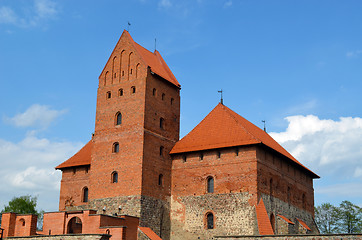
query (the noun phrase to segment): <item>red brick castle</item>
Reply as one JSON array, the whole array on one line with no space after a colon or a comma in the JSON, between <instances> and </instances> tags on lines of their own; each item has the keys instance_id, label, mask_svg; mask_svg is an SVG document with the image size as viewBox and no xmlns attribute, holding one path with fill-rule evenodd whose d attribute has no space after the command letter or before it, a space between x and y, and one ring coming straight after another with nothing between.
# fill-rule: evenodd
<instances>
[{"instance_id":1,"label":"red brick castle","mask_svg":"<svg viewBox=\"0 0 362 240\"><path fill-rule=\"evenodd\" d=\"M210 239L215 236L236 235L263 235L307 233L319 233L314 221L314 200L313 179L320 178L299 162L264 131L220 103L188 134L179 141L180 107L180 85L158 51L152 53L135 42L128 32L124 31L99 77L95 130L93 137L79 152L55 168L62 171L59 212L45 214L42 234L107 234L113 239L158 239ZM32 220L26 220L20 215L9 213L3 215L2 226L5 230L5 236L36 235Z\"/></svg>"}]
</instances>

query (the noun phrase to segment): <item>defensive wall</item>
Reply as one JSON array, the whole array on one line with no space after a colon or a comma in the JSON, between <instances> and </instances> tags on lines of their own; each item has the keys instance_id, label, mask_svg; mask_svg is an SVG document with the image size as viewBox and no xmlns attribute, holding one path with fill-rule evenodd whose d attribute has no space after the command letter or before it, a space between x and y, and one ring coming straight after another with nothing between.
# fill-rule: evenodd
<instances>
[{"instance_id":1,"label":"defensive wall","mask_svg":"<svg viewBox=\"0 0 362 240\"><path fill-rule=\"evenodd\" d=\"M267 235L261 236L263 235L245 236L214 236L214 240L287 240L340 240L353 240L362 239L362 233L358 233L360 234L331 234L319 235L315 234L301 235Z\"/></svg>"}]
</instances>

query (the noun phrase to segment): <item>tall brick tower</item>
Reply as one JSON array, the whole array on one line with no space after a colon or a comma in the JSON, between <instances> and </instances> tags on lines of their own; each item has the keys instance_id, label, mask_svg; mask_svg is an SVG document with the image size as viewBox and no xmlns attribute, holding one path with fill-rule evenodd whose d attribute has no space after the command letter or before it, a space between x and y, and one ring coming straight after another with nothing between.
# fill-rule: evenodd
<instances>
[{"instance_id":1,"label":"tall brick tower","mask_svg":"<svg viewBox=\"0 0 362 240\"><path fill-rule=\"evenodd\" d=\"M63 170L60 198L60 210L89 208L95 209L100 213L116 215L123 214L140 217L140 225L149 227L159 235L167 239L169 232L169 203L171 180L171 162L170 151L179 138L180 100L180 85L157 50L152 53L133 41L129 33L124 31L99 77L99 84L97 96L97 101L95 131L92 140L74 156L56 168Z\"/></svg>"}]
</instances>

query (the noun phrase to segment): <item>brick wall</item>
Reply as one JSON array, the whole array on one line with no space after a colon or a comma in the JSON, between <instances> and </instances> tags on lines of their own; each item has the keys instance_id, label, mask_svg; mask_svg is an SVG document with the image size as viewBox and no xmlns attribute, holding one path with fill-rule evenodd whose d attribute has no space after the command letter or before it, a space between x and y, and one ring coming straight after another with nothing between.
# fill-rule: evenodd
<instances>
[{"instance_id":1,"label":"brick wall","mask_svg":"<svg viewBox=\"0 0 362 240\"><path fill-rule=\"evenodd\" d=\"M293 240L345 240L357 240L362 239L362 234L332 234L328 235L291 235L269 236L214 236L214 239L227 240L260 240L258 239L265 240L286 240L284 239Z\"/></svg>"},{"instance_id":2,"label":"brick wall","mask_svg":"<svg viewBox=\"0 0 362 240\"><path fill-rule=\"evenodd\" d=\"M79 235L74 234L70 235L47 235L39 236L19 237L10 237L6 239L19 240L28 240L32 239L37 240L106 240L110 239L111 236L110 235L100 234L85 234Z\"/></svg>"}]
</instances>

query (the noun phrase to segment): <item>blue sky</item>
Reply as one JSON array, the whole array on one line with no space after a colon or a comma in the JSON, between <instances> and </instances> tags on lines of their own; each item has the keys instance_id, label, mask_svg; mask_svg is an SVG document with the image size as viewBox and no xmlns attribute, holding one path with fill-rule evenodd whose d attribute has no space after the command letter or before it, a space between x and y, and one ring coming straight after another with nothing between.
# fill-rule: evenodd
<instances>
[{"instance_id":1,"label":"blue sky","mask_svg":"<svg viewBox=\"0 0 362 240\"><path fill-rule=\"evenodd\" d=\"M54 167L71 156L89 140L94 129L95 112L98 77L128 21L131 23L130 32L135 41L150 50L154 51L154 39L157 38L157 47L182 86L181 95L181 137L188 133L215 107L219 100L218 90L224 89L224 104L261 128L265 119L268 132L301 162L322 177L315 181L315 205L327 202L338 204L345 199L362 206L362 94L362 24L362 1L310 1L200 0L177 1L173 0L86 1L54 0L0 0L0 193L0 208L14 196L29 194L38 196L39 208L49 211L58 210L60 171L55 171Z\"/></svg>"}]
</instances>

